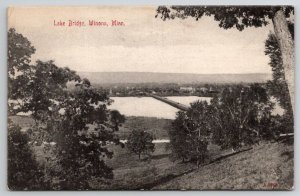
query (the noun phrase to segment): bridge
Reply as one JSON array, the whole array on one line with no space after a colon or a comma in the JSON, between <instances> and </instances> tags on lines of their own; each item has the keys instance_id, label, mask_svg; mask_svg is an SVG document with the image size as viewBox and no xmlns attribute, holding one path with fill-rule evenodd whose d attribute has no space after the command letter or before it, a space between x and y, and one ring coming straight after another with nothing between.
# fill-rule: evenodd
<instances>
[{"instance_id":1,"label":"bridge","mask_svg":"<svg viewBox=\"0 0 300 196\"><path fill-rule=\"evenodd\" d=\"M185 105L171 100L164 97L156 96L158 95L148 94L149 96L161 101L170 105L176 108L181 110L186 111L190 108L189 107Z\"/></svg>"}]
</instances>

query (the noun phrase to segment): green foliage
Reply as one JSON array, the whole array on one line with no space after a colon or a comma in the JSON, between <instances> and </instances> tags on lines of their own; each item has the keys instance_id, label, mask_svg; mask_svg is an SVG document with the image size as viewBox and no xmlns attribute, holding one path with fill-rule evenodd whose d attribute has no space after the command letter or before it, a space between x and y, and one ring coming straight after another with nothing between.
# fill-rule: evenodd
<instances>
[{"instance_id":1,"label":"green foliage","mask_svg":"<svg viewBox=\"0 0 300 196\"><path fill-rule=\"evenodd\" d=\"M294 121L291 101L288 89L288 86L285 79L283 64L282 60L282 56L278 42L274 34L269 34L268 38L265 43L265 54L269 56L270 60L269 64L272 68L273 73L272 74L272 80L267 81L267 87L270 94L278 100L280 106L286 110L283 116L277 116L272 119L272 123L271 127L274 133L278 134L283 133L290 133L294 132L293 125L294 125ZM289 22L289 29L294 39L294 24Z\"/></svg>"},{"instance_id":2,"label":"green foliage","mask_svg":"<svg viewBox=\"0 0 300 196\"><path fill-rule=\"evenodd\" d=\"M184 126L185 122L187 119L186 113L181 111L179 111L176 115L176 117L172 124L172 125L174 129L170 129L168 132L170 140L170 144L168 145L168 149L171 149L171 156L170 158L174 160L178 159L182 159L182 161L189 159L189 147L186 143L188 137L188 133Z\"/></svg>"},{"instance_id":3,"label":"green foliage","mask_svg":"<svg viewBox=\"0 0 300 196\"><path fill-rule=\"evenodd\" d=\"M231 148L235 149L240 147L244 144L245 145L252 144L263 135L270 134L268 127L270 124L271 113L273 106L269 99L265 88L257 84L254 84L247 87L226 88L217 96L212 99L211 104L212 109L211 114L211 124L213 132L213 141L223 148Z\"/></svg>"},{"instance_id":4,"label":"green foliage","mask_svg":"<svg viewBox=\"0 0 300 196\"><path fill-rule=\"evenodd\" d=\"M199 101L192 104L190 109L186 113L181 111L178 112L176 118L173 123L174 129L169 131L170 143L170 148L172 152L171 158L175 159L190 160L196 160L198 164L204 160L207 154L207 147L209 139L210 132L209 119L209 113L210 111L209 106L206 101Z\"/></svg>"},{"instance_id":5,"label":"green foliage","mask_svg":"<svg viewBox=\"0 0 300 196\"><path fill-rule=\"evenodd\" d=\"M293 117L288 113L285 114L281 116L278 115L272 118L272 123L270 128L271 128L275 135L276 136L277 136L278 138L279 134L289 133L293 133L294 131L294 126Z\"/></svg>"},{"instance_id":6,"label":"green foliage","mask_svg":"<svg viewBox=\"0 0 300 196\"><path fill-rule=\"evenodd\" d=\"M16 73L20 72L21 71L25 72L25 71L29 70L30 66L29 67L30 59L31 55L35 53L35 49L32 45L31 47L31 42L25 37L23 35L16 32L15 29L11 28L8 32L8 70L9 78L10 78L16 75Z\"/></svg>"},{"instance_id":7,"label":"green foliage","mask_svg":"<svg viewBox=\"0 0 300 196\"><path fill-rule=\"evenodd\" d=\"M31 73L31 69L30 60L31 55L35 53L35 47L31 46L31 42L25 37L23 35L16 32L12 27L8 32L8 89L8 95L9 99L13 99L18 101L19 98L23 98L25 97L24 93L27 93L22 88L29 82L29 78L27 76ZM17 107L13 102L9 102L8 113L12 114Z\"/></svg>"},{"instance_id":8,"label":"green foliage","mask_svg":"<svg viewBox=\"0 0 300 196\"><path fill-rule=\"evenodd\" d=\"M133 130L131 134L128 137L126 145L129 151L138 155L140 160L141 156L141 154L145 154L148 155L153 152L154 152L155 148L155 144L153 142L152 144L153 138L153 136L147 132L143 131Z\"/></svg>"},{"instance_id":9,"label":"green foliage","mask_svg":"<svg viewBox=\"0 0 300 196\"><path fill-rule=\"evenodd\" d=\"M192 17L197 20L203 16L214 16L214 19L219 22L219 26L222 28L227 29L234 27L241 31L247 27L261 27L266 25L269 23L269 19L273 18L275 14L279 9L283 9L285 16L289 17L294 11L293 7L289 6L282 7L278 6L172 6L169 8L165 6L159 6L157 9L157 13L156 17L160 16L162 20L179 18L184 19L188 17Z\"/></svg>"},{"instance_id":10,"label":"green foliage","mask_svg":"<svg viewBox=\"0 0 300 196\"><path fill-rule=\"evenodd\" d=\"M176 118L173 123L174 130L169 132L170 140L170 148L172 152L172 158L186 160L197 160L198 164L202 162L207 155L207 146L210 141L220 146L224 149L229 148L237 149L245 145L250 145L263 138L268 139L273 138L274 134L274 130L270 127L273 123L271 116L273 105L269 100L267 92L265 88L258 84L254 84L249 86L239 86L224 88L222 92L213 98L210 105L205 102L197 102L193 103L187 112L178 111Z\"/></svg>"},{"instance_id":11,"label":"green foliage","mask_svg":"<svg viewBox=\"0 0 300 196\"><path fill-rule=\"evenodd\" d=\"M47 185L44 178L43 174L42 169L38 164L34 156L30 147L30 140L28 134L25 132L21 132L21 128L15 125L9 121L8 128L8 187L12 190L37 190L45 188Z\"/></svg>"},{"instance_id":12,"label":"green foliage","mask_svg":"<svg viewBox=\"0 0 300 196\"><path fill-rule=\"evenodd\" d=\"M110 113L106 106L112 102L104 91L93 88L87 79L82 79L73 71L68 68L61 68L56 66L53 61L42 62L37 60L36 65L27 65L30 61L30 55L35 51L28 40L20 34L17 34L14 29L10 29L8 33L9 41L9 55L8 59L9 63L9 78L10 82L9 87L10 91L9 98L11 105L10 109L11 113L25 112L30 113L35 121L35 125L30 129L32 142L38 146L42 146L44 142L54 142L57 144L43 149L53 156L47 160L47 165L59 165L59 167L45 167L44 174L52 184L50 189L76 190L85 190L90 189L88 180L92 178L96 178L100 181L107 178L113 178L112 168L108 167L105 163L105 159L111 158L113 153L106 148L108 143L112 143L119 144L119 140L114 133L124 120L123 116L117 112ZM18 70L18 74L15 74L14 70ZM69 86L74 86L71 91ZM94 128L90 131L90 125Z\"/></svg>"},{"instance_id":13,"label":"green foliage","mask_svg":"<svg viewBox=\"0 0 300 196\"><path fill-rule=\"evenodd\" d=\"M269 56L270 60L269 64L272 68L272 75L273 79L267 82L267 86L270 93L273 96L279 101L280 106L284 108L287 113L291 113L292 116L292 107L291 103L287 84L285 78L281 52L276 38L274 34L269 34L268 38L265 43L265 54Z\"/></svg>"},{"instance_id":14,"label":"green foliage","mask_svg":"<svg viewBox=\"0 0 300 196\"><path fill-rule=\"evenodd\" d=\"M114 129L117 131L119 130L119 126L123 123L125 122L125 116L121 114L120 113L120 112L116 110L112 110L111 112L110 110L110 121L113 125Z\"/></svg>"},{"instance_id":15,"label":"green foliage","mask_svg":"<svg viewBox=\"0 0 300 196\"><path fill-rule=\"evenodd\" d=\"M36 134L38 141L56 142L55 150L58 161L57 163L62 167L62 171L54 171L52 176L58 179L58 184L53 185L57 188L65 190L84 190L89 189L88 179L95 177L101 179L113 177L112 169L105 164L104 159L112 157L112 152L106 149L106 145L110 142L119 143L118 138L113 134L115 126L112 127L108 121L108 112L106 105L111 102L105 93L93 88L87 79L81 80L78 75L66 68L59 68L51 62L42 63L38 62L35 73L41 77L33 76L32 93L32 97L28 103L24 104L23 111L31 111L32 115L39 125L32 129ZM72 92L67 89L67 82L72 81L76 87ZM94 130L89 130L89 124L94 125ZM39 93L33 92L40 89Z\"/></svg>"},{"instance_id":16,"label":"green foliage","mask_svg":"<svg viewBox=\"0 0 300 196\"><path fill-rule=\"evenodd\" d=\"M73 81L73 82L80 81L80 77L73 71L68 68L60 68L55 65L53 61L44 62L40 61L37 61L35 66L32 66L31 73L26 76L29 82L24 84L25 83L18 83L18 85L14 85L12 89L15 92L21 93L19 94L16 93L17 97L23 101L19 106L18 112L31 112L35 120L39 120L44 121L50 117L53 112L52 110L54 105L57 105L63 99L68 96L67 83ZM25 96L18 96L22 93Z\"/></svg>"},{"instance_id":17,"label":"green foliage","mask_svg":"<svg viewBox=\"0 0 300 196\"><path fill-rule=\"evenodd\" d=\"M28 133L21 132L21 128L15 125L9 120L8 127L8 187L12 190L34 190L46 188L47 184L43 176L42 168L35 159L30 146L30 139ZM23 88L29 81L28 76L31 72L30 57L35 52L35 48L31 44L29 40L22 35L17 33L14 29L9 29L8 36L8 100L9 104L8 111L9 114L16 113L16 103L18 103L20 97L24 98ZM13 98L16 102L10 102Z\"/></svg>"},{"instance_id":18,"label":"green foliage","mask_svg":"<svg viewBox=\"0 0 300 196\"><path fill-rule=\"evenodd\" d=\"M45 127L38 130L40 132L44 132L47 139L49 138L57 143L56 148L58 159L62 169L58 175L60 181L59 188L65 190L84 190L89 189L88 179L92 177L98 178L102 180L106 178L113 178L112 168L108 167L104 162L106 158L111 158L113 153L106 148L107 144L111 142L118 144L119 142L118 138L114 135L114 130L112 126L111 128L107 118L108 112L106 108L106 105L109 101L108 97L104 94L95 89L90 86L87 80L83 80L82 82L76 84L76 89L63 95L53 103L50 115L51 115L45 122ZM89 130L89 124L94 126L93 130Z\"/></svg>"}]
</instances>

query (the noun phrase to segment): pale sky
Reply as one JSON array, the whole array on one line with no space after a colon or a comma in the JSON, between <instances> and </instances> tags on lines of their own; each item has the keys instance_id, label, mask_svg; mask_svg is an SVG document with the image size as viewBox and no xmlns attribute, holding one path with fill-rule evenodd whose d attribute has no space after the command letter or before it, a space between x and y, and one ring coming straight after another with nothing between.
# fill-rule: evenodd
<instances>
[{"instance_id":1,"label":"pale sky","mask_svg":"<svg viewBox=\"0 0 300 196\"><path fill-rule=\"evenodd\" d=\"M204 17L196 21L192 18L184 20L179 19L163 21L159 18L155 18L156 12L156 7L54 7L48 8L44 7L32 8L17 7L9 10L8 15L9 27L14 27L18 33L22 34L30 40L36 49L33 60L54 60L57 66L68 67L76 71L85 72L156 72L179 73L198 73L202 74L215 73L271 73L271 69L268 64L269 58L264 53L264 43L269 33L272 29L272 24L262 28L248 28L241 32L235 29L225 30L218 27L218 23L211 17ZM64 21L68 24L68 20L80 20L85 22L86 26L82 27L54 26L54 21ZM107 22L109 26L101 27L88 26L89 20ZM110 26L111 20L123 21L126 25L116 27Z\"/></svg>"}]
</instances>

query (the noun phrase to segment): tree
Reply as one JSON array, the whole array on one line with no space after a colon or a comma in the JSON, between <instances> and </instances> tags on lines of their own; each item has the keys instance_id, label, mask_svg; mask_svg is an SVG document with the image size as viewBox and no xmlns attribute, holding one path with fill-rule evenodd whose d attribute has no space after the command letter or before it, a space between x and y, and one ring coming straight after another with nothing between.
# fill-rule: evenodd
<instances>
[{"instance_id":1,"label":"tree","mask_svg":"<svg viewBox=\"0 0 300 196\"><path fill-rule=\"evenodd\" d=\"M30 88L32 93L28 100L19 110L26 112L30 111L37 124L32 129L38 146L43 141L56 143L55 150L58 162L62 169L60 171L52 172L54 176L59 182L55 187L65 190L85 190L90 189L88 181L92 176L100 180L113 178L112 168L105 164L105 158L111 158L113 153L105 147L110 142L119 144L118 137L114 134L115 126L111 126L108 117L109 112L106 106L111 102L105 92L93 88L87 79L82 79L67 68L60 68L51 62L42 62L38 61L35 72L32 76ZM75 87L72 91L67 89L67 82L72 82ZM90 129L90 125L93 125L94 129Z\"/></svg>"},{"instance_id":2,"label":"tree","mask_svg":"<svg viewBox=\"0 0 300 196\"><path fill-rule=\"evenodd\" d=\"M42 171L42 167L37 162L30 146L30 139L27 133L21 132L21 128L13 123L9 118L8 121L8 187L12 190L35 190L47 187ZM30 72L30 57L35 52L35 48L31 44L29 40L22 35L17 33L14 29L9 29L8 34L8 104L8 114L16 113L15 107L19 97L24 97L22 91L22 84L26 84L28 80L27 76ZM15 102L11 101L15 99Z\"/></svg>"},{"instance_id":3,"label":"tree","mask_svg":"<svg viewBox=\"0 0 300 196\"><path fill-rule=\"evenodd\" d=\"M196 161L198 166L204 160L207 155L207 146L209 141L210 133L210 124L209 126L210 118L210 108L207 102L198 101L191 104L190 109L186 112L181 111L177 113L176 117L173 123L174 130L170 130L169 134L170 140L170 145L173 157L181 158L183 161L187 159Z\"/></svg>"},{"instance_id":4,"label":"tree","mask_svg":"<svg viewBox=\"0 0 300 196\"><path fill-rule=\"evenodd\" d=\"M193 149L192 154L192 158L196 159L198 168L201 162L203 162L207 155L207 146L210 138L211 128L209 123L210 121L210 107L206 101L197 101L191 104L191 108L187 111L187 116L189 117L189 121L187 123L187 129L188 127L191 143L191 145Z\"/></svg>"},{"instance_id":5,"label":"tree","mask_svg":"<svg viewBox=\"0 0 300 196\"><path fill-rule=\"evenodd\" d=\"M269 64L272 68L273 73L272 76L272 80L267 82L267 86L269 93L273 96L278 100L281 107L285 109L283 116L273 117L272 122L272 127L276 132L283 133L289 133L293 132L293 123L294 125L292 107L290 99L288 92L288 87L285 78L282 59L281 53L278 42L274 34L270 33L265 43L265 54L269 56L270 60ZM293 38L294 38L293 31L294 33L294 24L289 22L289 28Z\"/></svg>"},{"instance_id":6,"label":"tree","mask_svg":"<svg viewBox=\"0 0 300 196\"><path fill-rule=\"evenodd\" d=\"M16 74L16 73L29 71L28 70L30 69L31 55L35 53L35 48L32 46L30 41L25 37L21 34L17 33L15 29L14 28L10 28L8 32L8 75L11 80Z\"/></svg>"},{"instance_id":7,"label":"tree","mask_svg":"<svg viewBox=\"0 0 300 196\"><path fill-rule=\"evenodd\" d=\"M277 98L279 100L279 104L287 111L292 111L291 107L291 103L289 97L288 91L288 87L286 83L284 74L282 61L281 54L278 43L274 34L269 34L269 36L265 44L265 53L270 57L270 61L269 64L272 68L273 73L272 76L272 80L267 82L268 89L270 90L270 94Z\"/></svg>"},{"instance_id":8,"label":"tree","mask_svg":"<svg viewBox=\"0 0 300 196\"><path fill-rule=\"evenodd\" d=\"M187 118L186 113L182 111L179 111L176 115L176 117L172 124L173 129L169 129L168 133L170 140L169 146L168 146L171 150L171 156L172 160L181 159L183 163L184 161L189 159L190 155L190 150L189 145L185 145L188 140L188 132L184 125Z\"/></svg>"},{"instance_id":9,"label":"tree","mask_svg":"<svg viewBox=\"0 0 300 196\"><path fill-rule=\"evenodd\" d=\"M211 127L213 131L213 142L219 145L223 148L229 148L236 149L242 146L242 144L249 145L253 144L256 139L261 139L262 136L272 134L268 128L270 124L270 117L273 106L269 99L266 89L257 84L253 84L248 87L239 86L234 88L225 88L219 95L214 97L211 101L211 105L212 109L210 117L211 119Z\"/></svg>"},{"instance_id":10,"label":"tree","mask_svg":"<svg viewBox=\"0 0 300 196\"><path fill-rule=\"evenodd\" d=\"M13 114L20 112L29 112L36 123L31 129L32 135L32 142L39 146L46 142L55 142L56 144L50 149L55 155L55 162L62 168L58 171L53 171L51 167L46 168L52 171L45 171L47 173L51 173L57 184L52 184L51 189L76 190L86 190L91 188L88 182L90 178L97 178L101 180L113 177L113 173L111 168L105 164L105 159L112 157L113 153L106 148L107 144L112 142L116 144L120 144L118 137L114 134L116 126L109 121L109 111L107 107L111 102L106 93L102 90L95 89L87 79L82 79L73 71L68 68L61 68L56 66L53 61L42 62L37 60L36 65L29 65L30 57L34 50L29 41L21 35L10 29L8 33L9 43L9 58L8 56L9 66L14 68L9 69L10 89L9 99L15 104L10 108ZM18 50L28 50L23 57L18 54L23 54ZM18 58L24 58L27 60L22 61ZM12 71L17 70L18 74ZM26 66L21 63L26 62Z\"/></svg>"},{"instance_id":11,"label":"tree","mask_svg":"<svg viewBox=\"0 0 300 196\"><path fill-rule=\"evenodd\" d=\"M8 113L12 115L12 112L18 112L14 109L20 104L19 100L27 96L25 90L23 89L29 81L29 77L28 76L31 72L31 68L30 61L31 55L35 53L35 48L32 46L30 41L25 37L23 35L16 32L12 27L8 32L8 90L8 103L9 101L8 109Z\"/></svg>"},{"instance_id":12,"label":"tree","mask_svg":"<svg viewBox=\"0 0 300 196\"><path fill-rule=\"evenodd\" d=\"M107 144L111 142L119 145L119 139L114 133L115 131L108 120L108 112L106 105L109 100L105 93L93 88L90 84L88 80L82 80L81 82L77 83L74 91L68 93L56 100L51 108L51 118L48 118L45 122L46 126L43 131L52 134L51 140L57 142L57 154L62 170L59 175L60 183L60 189L67 190L86 190L91 188L89 185L88 181L92 176L100 180L109 179L113 178L112 168L111 168L105 164L105 158L112 158L113 153L106 148ZM89 125L94 125L92 130ZM41 127L39 131L40 133L42 128Z\"/></svg>"},{"instance_id":13,"label":"tree","mask_svg":"<svg viewBox=\"0 0 300 196\"><path fill-rule=\"evenodd\" d=\"M79 76L73 71L68 68L60 68L55 65L53 60L52 62L51 60L46 62L37 61L35 66L31 66L31 73L26 75L28 82L24 84L25 83L17 83L17 85L13 85L12 90L15 92L19 91L16 89L21 89L23 96L18 95L18 98L23 100L19 105L17 112L31 112L32 117L36 120L44 121L48 119L54 111L52 110L55 105L58 106L69 93L67 89L67 83L72 82L80 82L81 80Z\"/></svg>"},{"instance_id":14,"label":"tree","mask_svg":"<svg viewBox=\"0 0 300 196\"><path fill-rule=\"evenodd\" d=\"M129 151L138 155L140 161L141 155L142 154L147 154L147 155L155 151L155 144L151 142L153 142L153 136L149 133L144 131L134 130L133 130L128 137L126 145Z\"/></svg>"},{"instance_id":15,"label":"tree","mask_svg":"<svg viewBox=\"0 0 300 196\"><path fill-rule=\"evenodd\" d=\"M33 154L29 144L30 140L28 134L25 132L21 132L21 128L13 123L9 119L8 128L8 187L12 190L34 190L43 189L47 187L47 186L44 180L42 169L38 164Z\"/></svg>"},{"instance_id":16,"label":"tree","mask_svg":"<svg viewBox=\"0 0 300 196\"><path fill-rule=\"evenodd\" d=\"M115 110L111 110L110 113L110 121L113 125L114 129L117 131L119 130L119 126L123 123L125 122L125 116L121 114L120 113L119 111Z\"/></svg>"},{"instance_id":17,"label":"tree","mask_svg":"<svg viewBox=\"0 0 300 196\"><path fill-rule=\"evenodd\" d=\"M246 27L260 27L270 24L269 20L272 20L276 38L278 42L280 50L282 54L282 59L285 77L288 87L293 111L294 113L294 62L294 46L291 33L290 34L287 20L294 12L294 8L290 6L245 6L241 7L237 6L218 6L220 7L212 6L171 6L169 9L165 6L159 6L157 9L157 13L156 18L159 14L163 20L169 19L193 17L197 20L204 15L209 16L214 16L215 21L219 21L219 25L221 28L228 29L234 27L241 31Z\"/></svg>"}]
</instances>

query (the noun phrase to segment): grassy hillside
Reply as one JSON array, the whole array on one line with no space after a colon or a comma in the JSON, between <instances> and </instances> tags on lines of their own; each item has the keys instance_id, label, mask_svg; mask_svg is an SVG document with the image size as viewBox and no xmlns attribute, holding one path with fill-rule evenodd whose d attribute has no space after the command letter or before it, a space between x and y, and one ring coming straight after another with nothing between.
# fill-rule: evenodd
<instances>
[{"instance_id":1,"label":"grassy hillside","mask_svg":"<svg viewBox=\"0 0 300 196\"><path fill-rule=\"evenodd\" d=\"M144 130L148 132L153 134L156 139L168 139L168 130L172 129L171 124L172 120L167 119L163 119L152 117L138 117L128 116L130 117L126 117L126 119L125 123L121 126L119 131L116 133L119 135L120 139L126 139L130 132L135 129ZM19 125L24 131L29 128L34 124L34 120L30 117L26 116L10 116L9 118L15 123Z\"/></svg>"},{"instance_id":2,"label":"grassy hillside","mask_svg":"<svg viewBox=\"0 0 300 196\"><path fill-rule=\"evenodd\" d=\"M156 140L157 139L168 139L168 130L172 129L172 120L168 119L163 119L152 117L126 117L126 121L125 122L120 128L119 134L120 138L124 139L125 138L129 135L132 130L143 130L153 134Z\"/></svg>"},{"instance_id":3,"label":"grassy hillside","mask_svg":"<svg viewBox=\"0 0 300 196\"><path fill-rule=\"evenodd\" d=\"M114 169L114 179L110 180L103 184L96 181L90 182L94 189L103 189L134 190L138 189L167 190L187 190L244 189L257 190L282 189L291 189L293 186L293 144L277 143L263 143L253 147L253 149L223 158L221 158L224 154L228 154L228 151L222 151L215 149L215 152L210 151L210 164L202 165L198 170L195 164L191 163L181 163L180 161L172 162L168 157L170 152L164 148L166 144L156 144L156 149L150 160L144 156L142 160L138 160L137 156L128 152L126 148L122 148L118 146L111 146L110 148L114 153L114 157L106 162ZM217 161L213 161L217 156Z\"/></svg>"},{"instance_id":4,"label":"grassy hillside","mask_svg":"<svg viewBox=\"0 0 300 196\"><path fill-rule=\"evenodd\" d=\"M172 161L169 159L170 151L166 147L167 143L159 143L155 145L155 149L154 153L149 156L143 155L141 160L139 160L137 155L129 152L126 147L122 148L119 146L112 145L108 147L114 154L113 159L107 159L106 162L109 166L113 168L114 178L115 179L109 180L105 183L103 183L91 180L90 183L94 189L103 189L126 190L138 190L143 189L148 190L152 188L157 185L163 184L163 183L190 172L196 168L196 164L187 162L183 164L180 160L176 161ZM210 153L211 157L222 152L214 146L210 146L211 150Z\"/></svg>"},{"instance_id":5,"label":"grassy hillside","mask_svg":"<svg viewBox=\"0 0 300 196\"><path fill-rule=\"evenodd\" d=\"M271 143L269 142L254 146L251 150L243 152L224 158L213 161L217 158L229 153L229 151L221 151L219 147L212 145L208 145L210 158L205 162L211 164L202 165L198 170L194 163L181 163L180 161L172 162L169 158L170 151L166 149L166 144L155 144L155 151L151 157L143 156L143 160L139 160L137 155L129 153L126 148L113 145L108 146L109 150L113 151L114 155L112 159L107 159L106 163L114 169L114 179L103 182L91 179L90 183L94 189L152 189L156 190L175 189L195 190L236 189L291 189L293 186L293 169L294 171L293 157L294 153L293 144L289 143L277 142ZM167 130L171 128L171 120L141 117L127 117L126 123L121 128L119 132L121 138L129 134L132 129L140 129L154 133L157 139L167 138ZM22 117L16 116L10 118L16 122L23 128L30 127L33 122L30 117ZM43 148L37 146L34 150L38 160L41 164L46 163Z\"/></svg>"},{"instance_id":6,"label":"grassy hillside","mask_svg":"<svg viewBox=\"0 0 300 196\"><path fill-rule=\"evenodd\" d=\"M186 175L173 179L166 183L160 184L152 189L183 189L188 190L205 189L209 190L222 189L263 189L267 190L272 189L293 189L293 172L294 167L293 160L294 149L292 144L278 143L264 143L253 148L252 150L232 156L202 167Z\"/></svg>"},{"instance_id":7,"label":"grassy hillside","mask_svg":"<svg viewBox=\"0 0 300 196\"><path fill-rule=\"evenodd\" d=\"M105 160L109 166L113 168L114 179L105 181L107 183L103 183L91 180L90 183L94 189L132 190L149 189L167 179L171 179L175 176L180 175L185 172L190 170L194 165L190 163L186 164L179 164L175 162L170 161L169 156L168 158L169 153L164 146L167 144L155 144L155 152L149 157L144 155L141 160L138 160L138 156L134 154L128 152L126 148L122 148L119 146L110 146L109 149L113 151L114 155L112 159Z\"/></svg>"}]
</instances>

